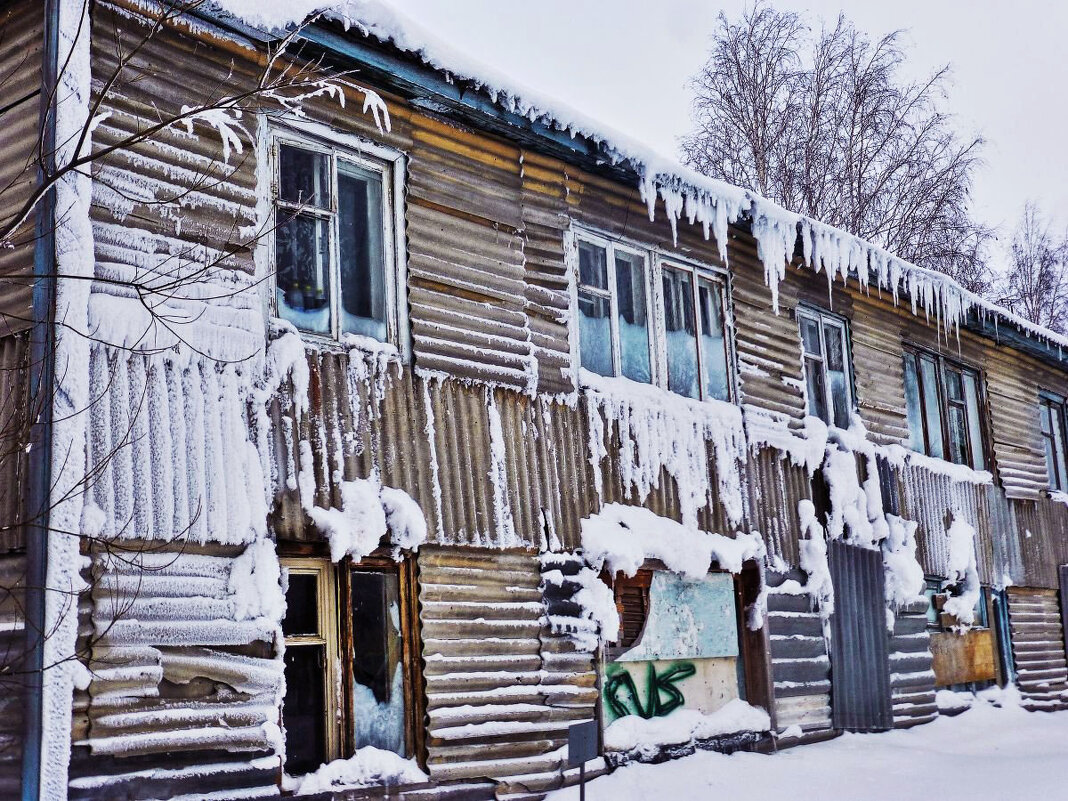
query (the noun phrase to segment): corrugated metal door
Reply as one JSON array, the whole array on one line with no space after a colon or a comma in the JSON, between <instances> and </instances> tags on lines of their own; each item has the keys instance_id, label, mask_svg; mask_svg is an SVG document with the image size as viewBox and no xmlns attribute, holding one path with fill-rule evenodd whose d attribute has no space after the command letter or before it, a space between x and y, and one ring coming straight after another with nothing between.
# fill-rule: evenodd
<instances>
[{"instance_id":1,"label":"corrugated metal door","mask_svg":"<svg viewBox=\"0 0 1068 801\"><path fill-rule=\"evenodd\" d=\"M857 731L877 731L891 728L893 721L891 707L882 552L833 541L828 544L828 555L835 595L835 611L832 617L831 663L832 667L832 719L835 728Z\"/></svg>"}]
</instances>

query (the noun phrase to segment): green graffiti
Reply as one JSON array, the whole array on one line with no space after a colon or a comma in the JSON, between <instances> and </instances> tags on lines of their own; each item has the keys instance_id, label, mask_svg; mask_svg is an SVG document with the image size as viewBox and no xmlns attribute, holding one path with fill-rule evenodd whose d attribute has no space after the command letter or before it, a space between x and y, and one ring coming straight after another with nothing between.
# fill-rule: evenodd
<instances>
[{"instance_id":1,"label":"green graffiti","mask_svg":"<svg viewBox=\"0 0 1068 801\"><path fill-rule=\"evenodd\" d=\"M647 666L645 706L641 702L634 679L626 668L620 668L607 677L604 686L604 700L615 717L636 714L645 719L667 715L685 704L685 696L675 684L694 675L697 669L691 662L675 662L665 672L658 674L653 663L649 662Z\"/></svg>"}]
</instances>

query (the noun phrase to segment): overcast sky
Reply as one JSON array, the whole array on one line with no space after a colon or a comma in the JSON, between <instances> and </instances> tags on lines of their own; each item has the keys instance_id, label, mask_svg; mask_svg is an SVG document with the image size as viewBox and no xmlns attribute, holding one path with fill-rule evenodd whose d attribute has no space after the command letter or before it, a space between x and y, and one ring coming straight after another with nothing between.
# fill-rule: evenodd
<instances>
[{"instance_id":1,"label":"overcast sky","mask_svg":"<svg viewBox=\"0 0 1068 801\"><path fill-rule=\"evenodd\" d=\"M978 217L1008 232L1027 198L1033 198L1061 225L1068 224L1068 62L1063 45L1068 29L1068 1L1015 0L1011 3L980 0L904 0L844 3L840 0L777 0L776 6L804 12L814 24L843 10L864 31L876 36L900 28L908 31L913 77L919 77L948 62L954 71L947 104L964 133L977 132L986 137L985 166L976 179L975 206ZM567 0L392 0L392 4L452 45L497 68L670 155L677 155L676 140L690 125L688 79L701 65L720 8L732 19L741 12L743 0L613 0L602 2Z\"/></svg>"}]
</instances>

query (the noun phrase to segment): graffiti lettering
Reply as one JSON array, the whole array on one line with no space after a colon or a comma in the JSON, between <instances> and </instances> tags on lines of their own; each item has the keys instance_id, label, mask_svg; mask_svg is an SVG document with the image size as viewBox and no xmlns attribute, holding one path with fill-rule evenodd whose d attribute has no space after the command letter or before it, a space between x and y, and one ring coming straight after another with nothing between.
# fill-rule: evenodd
<instances>
[{"instance_id":1,"label":"graffiti lettering","mask_svg":"<svg viewBox=\"0 0 1068 801\"><path fill-rule=\"evenodd\" d=\"M634 679L626 668L620 668L606 679L604 689L604 700L615 717L636 714L645 719L667 715L685 703L685 696L675 684L694 675L697 668L690 662L675 662L665 672L658 674L653 663L649 662L647 666L645 705L641 702Z\"/></svg>"}]
</instances>

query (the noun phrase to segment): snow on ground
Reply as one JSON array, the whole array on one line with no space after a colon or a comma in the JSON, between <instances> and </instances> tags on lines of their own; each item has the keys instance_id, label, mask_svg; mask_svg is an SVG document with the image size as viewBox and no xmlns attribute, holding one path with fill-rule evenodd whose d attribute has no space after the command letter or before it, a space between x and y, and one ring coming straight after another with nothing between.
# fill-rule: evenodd
<instances>
[{"instance_id":1,"label":"snow on ground","mask_svg":"<svg viewBox=\"0 0 1068 801\"><path fill-rule=\"evenodd\" d=\"M1011 705L1001 709L978 700L972 708L955 717L943 717L926 726L880 734L847 734L833 741L785 750L775 755L740 753L729 756L706 752L659 765L634 764L587 784L587 799L621 801L655 798L698 799L789 799L793 801L899 801L904 798L930 798L942 801L1013 801L1025 798L1061 798L1068 783L1068 712L1028 712ZM577 786L550 794L551 801L568 801L579 798Z\"/></svg>"}]
</instances>

